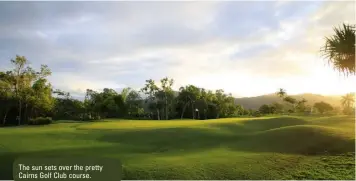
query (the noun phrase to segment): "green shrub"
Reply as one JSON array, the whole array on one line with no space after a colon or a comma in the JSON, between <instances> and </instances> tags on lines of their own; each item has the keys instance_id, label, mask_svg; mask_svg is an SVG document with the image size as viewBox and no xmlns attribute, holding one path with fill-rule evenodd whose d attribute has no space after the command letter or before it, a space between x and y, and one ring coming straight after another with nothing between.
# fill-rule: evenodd
<instances>
[{"instance_id":1,"label":"green shrub","mask_svg":"<svg viewBox=\"0 0 356 181\"><path fill-rule=\"evenodd\" d=\"M50 117L38 117L36 118L30 119L28 122L29 125L42 125L51 124L52 122L52 118Z\"/></svg>"},{"instance_id":2,"label":"green shrub","mask_svg":"<svg viewBox=\"0 0 356 181\"><path fill-rule=\"evenodd\" d=\"M262 115L260 111L256 111L254 112L253 112L252 116L257 117L261 117Z\"/></svg>"}]
</instances>

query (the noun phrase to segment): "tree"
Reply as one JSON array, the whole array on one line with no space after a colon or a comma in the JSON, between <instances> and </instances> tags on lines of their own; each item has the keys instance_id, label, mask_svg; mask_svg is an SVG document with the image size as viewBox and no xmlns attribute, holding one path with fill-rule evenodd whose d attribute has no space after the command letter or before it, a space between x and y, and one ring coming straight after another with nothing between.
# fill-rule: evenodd
<instances>
[{"instance_id":1,"label":"tree","mask_svg":"<svg viewBox=\"0 0 356 181\"><path fill-rule=\"evenodd\" d=\"M2 124L5 125L6 123L7 116L10 109L14 106L15 106L15 97L13 83L14 82L13 79L14 79L11 74L11 72L0 72L0 106L3 118L2 120Z\"/></svg>"},{"instance_id":2,"label":"tree","mask_svg":"<svg viewBox=\"0 0 356 181\"><path fill-rule=\"evenodd\" d=\"M34 83L32 87L32 92L28 92L29 98L24 98L24 101L28 101L25 105L25 114L27 111L28 105L32 103L32 109L30 113L31 116L35 116L36 117L40 115L43 116L47 113L51 111L54 105L54 100L52 97L52 88L51 84L48 83L46 79L42 78L41 78L34 82Z\"/></svg>"},{"instance_id":3,"label":"tree","mask_svg":"<svg viewBox=\"0 0 356 181\"><path fill-rule=\"evenodd\" d=\"M283 100L288 103L290 103L293 107L293 112L295 112L297 101L296 99L290 96L286 96L286 98L285 96Z\"/></svg>"},{"instance_id":4,"label":"tree","mask_svg":"<svg viewBox=\"0 0 356 181\"><path fill-rule=\"evenodd\" d=\"M349 93L344 96L342 96L341 103L343 107L343 112L346 114L352 114L354 109L354 101L355 103L354 93Z\"/></svg>"},{"instance_id":5,"label":"tree","mask_svg":"<svg viewBox=\"0 0 356 181\"><path fill-rule=\"evenodd\" d=\"M129 92L127 96L126 102L128 114L131 116L136 115L134 116L139 116L143 114L144 113L143 108L143 102L141 97L138 91L133 90Z\"/></svg>"},{"instance_id":6,"label":"tree","mask_svg":"<svg viewBox=\"0 0 356 181\"><path fill-rule=\"evenodd\" d=\"M230 94L224 94L224 98L222 104L220 104L220 116L223 117L231 117L235 115L237 111L237 108L235 104L235 98Z\"/></svg>"},{"instance_id":7,"label":"tree","mask_svg":"<svg viewBox=\"0 0 356 181\"><path fill-rule=\"evenodd\" d=\"M127 97L131 90L131 88L130 87L126 87L128 88L124 88L121 92L121 95L123 99L124 102L126 102Z\"/></svg>"},{"instance_id":8,"label":"tree","mask_svg":"<svg viewBox=\"0 0 356 181\"><path fill-rule=\"evenodd\" d=\"M157 113L157 119L160 120L160 114L161 104L157 96L159 91L160 91L158 87L155 83L154 80L150 79L146 81L145 87L144 87L140 90L147 95L147 101L150 106L148 106L152 109L155 109Z\"/></svg>"},{"instance_id":9,"label":"tree","mask_svg":"<svg viewBox=\"0 0 356 181\"><path fill-rule=\"evenodd\" d=\"M333 114L338 115L341 113L342 113L342 111L340 107L339 106L335 106L334 108L333 106L333 111L332 112Z\"/></svg>"},{"instance_id":10,"label":"tree","mask_svg":"<svg viewBox=\"0 0 356 181\"><path fill-rule=\"evenodd\" d=\"M276 92L276 93L279 97L283 99L287 94L285 89L281 88L280 87L279 91Z\"/></svg>"},{"instance_id":11,"label":"tree","mask_svg":"<svg viewBox=\"0 0 356 181\"><path fill-rule=\"evenodd\" d=\"M209 108L209 102L211 102L211 95L212 95L211 91L206 91L203 87L200 91L201 93L200 100L197 102L198 108L199 111L202 112L203 115L205 120L206 119L208 118L207 112Z\"/></svg>"},{"instance_id":12,"label":"tree","mask_svg":"<svg viewBox=\"0 0 356 181\"><path fill-rule=\"evenodd\" d=\"M86 92L84 103L86 111L86 115L87 114L89 119L94 119L99 118L99 109L97 105L98 105L99 99L99 94L97 92L90 89L87 89ZM69 98L69 95L68 96Z\"/></svg>"},{"instance_id":13,"label":"tree","mask_svg":"<svg viewBox=\"0 0 356 181\"><path fill-rule=\"evenodd\" d=\"M180 88L180 91L177 98L180 105L181 108L182 106L181 113L181 119L182 119L187 108L190 106L192 115L192 119L195 119L195 113L196 101L200 99L201 97L201 89L193 85L188 85Z\"/></svg>"},{"instance_id":14,"label":"tree","mask_svg":"<svg viewBox=\"0 0 356 181\"><path fill-rule=\"evenodd\" d=\"M318 102L314 104L314 107L322 114L326 112L332 111L333 109L333 107L329 104L322 101L320 102Z\"/></svg>"},{"instance_id":15,"label":"tree","mask_svg":"<svg viewBox=\"0 0 356 181\"><path fill-rule=\"evenodd\" d=\"M28 60L23 56L16 55L16 59L10 59L13 66L13 70L7 72L6 79L7 84L11 86L12 98L17 101L17 109L18 115L16 116L17 124L20 125L22 121L27 121L32 115L31 113L34 111L43 115L48 114L52 108L53 104L53 100L51 90L51 85L47 81L46 77L52 74L47 65L41 65L40 71L37 72L28 65ZM31 108L32 112L28 112L29 108ZM5 85L3 81L3 86Z\"/></svg>"},{"instance_id":16,"label":"tree","mask_svg":"<svg viewBox=\"0 0 356 181\"><path fill-rule=\"evenodd\" d=\"M220 116L220 114L224 108L224 104L226 100L226 95L224 94L224 90L220 89L216 90L215 93L216 99L213 101L215 104L217 111L216 119L218 119Z\"/></svg>"},{"instance_id":17,"label":"tree","mask_svg":"<svg viewBox=\"0 0 356 181\"><path fill-rule=\"evenodd\" d=\"M216 99L216 94L214 94L214 92L210 90L206 91L205 99L206 101L206 110L204 111L206 119L208 118L212 118L215 117L217 110L215 105L214 102Z\"/></svg>"},{"instance_id":18,"label":"tree","mask_svg":"<svg viewBox=\"0 0 356 181\"><path fill-rule=\"evenodd\" d=\"M280 97L284 102L287 95L286 90L282 88L280 88L276 93L276 95ZM282 108L281 112L284 112L283 107Z\"/></svg>"},{"instance_id":19,"label":"tree","mask_svg":"<svg viewBox=\"0 0 356 181\"><path fill-rule=\"evenodd\" d=\"M166 77L162 79L161 80L162 92L162 96L164 100L165 114L166 120L168 120L169 110L170 112L169 107L172 107L172 101L174 97L172 86L173 86L174 80L167 77Z\"/></svg>"},{"instance_id":20,"label":"tree","mask_svg":"<svg viewBox=\"0 0 356 181\"><path fill-rule=\"evenodd\" d=\"M275 102L273 103L272 103L271 107L273 107L274 111L274 113L282 113L283 111L283 105L279 103Z\"/></svg>"},{"instance_id":21,"label":"tree","mask_svg":"<svg viewBox=\"0 0 356 181\"><path fill-rule=\"evenodd\" d=\"M260 105L259 111L260 113L265 114L270 114L271 112L270 106L266 104L265 104L261 106Z\"/></svg>"},{"instance_id":22,"label":"tree","mask_svg":"<svg viewBox=\"0 0 356 181\"><path fill-rule=\"evenodd\" d=\"M54 100L54 104L53 115L55 119L62 119L79 120L83 121L92 118L88 117L88 113L85 106L86 101L80 101L75 99L71 97L69 92L65 92L57 89L57 90L53 91L54 94L57 94L57 96Z\"/></svg>"},{"instance_id":23,"label":"tree","mask_svg":"<svg viewBox=\"0 0 356 181\"><path fill-rule=\"evenodd\" d=\"M332 65L334 69L347 75L351 74L355 75L355 25L348 25L344 23L342 27L334 27L334 35L329 37L325 37L325 43L321 50L322 50L323 56L327 59L328 63Z\"/></svg>"},{"instance_id":24,"label":"tree","mask_svg":"<svg viewBox=\"0 0 356 181\"><path fill-rule=\"evenodd\" d=\"M302 112L306 111L307 108L305 104L307 101L307 100L303 98L302 100L298 101L297 102L296 109L299 111L297 112Z\"/></svg>"},{"instance_id":25,"label":"tree","mask_svg":"<svg viewBox=\"0 0 356 181\"><path fill-rule=\"evenodd\" d=\"M114 89L109 88L105 88L102 90L104 91L99 93L99 97L97 98L100 98L98 102L100 107L99 109L102 117L107 117L112 118L117 117L121 115L122 117L125 113L125 105L123 96L118 94Z\"/></svg>"},{"instance_id":26,"label":"tree","mask_svg":"<svg viewBox=\"0 0 356 181\"><path fill-rule=\"evenodd\" d=\"M13 64L14 68L12 72L15 79L15 94L16 98L18 101L18 119L17 117L18 125L22 124L21 123L22 115L22 102L23 100L20 93L22 91L23 85L23 80L26 73L26 67L25 67L28 62L26 58L23 56L16 55L16 57L15 59L11 59L11 63Z\"/></svg>"}]
</instances>

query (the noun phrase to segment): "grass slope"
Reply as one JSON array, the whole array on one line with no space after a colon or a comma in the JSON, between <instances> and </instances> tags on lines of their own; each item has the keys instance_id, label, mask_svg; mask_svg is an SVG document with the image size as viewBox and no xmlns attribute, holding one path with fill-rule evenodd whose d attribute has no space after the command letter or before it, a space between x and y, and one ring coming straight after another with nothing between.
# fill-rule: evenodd
<instances>
[{"instance_id":1,"label":"grass slope","mask_svg":"<svg viewBox=\"0 0 356 181\"><path fill-rule=\"evenodd\" d=\"M118 159L123 163L124 179L215 179L355 179L355 173L355 144L354 117L339 117L286 117L240 118L198 121L198 120L148 121L108 120L90 123L62 122L45 126L28 126L9 128L0 128L0 179L12 179L12 162L19 155L37 156L48 155L54 156L69 155L85 155Z\"/></svg>"}]
</instances>

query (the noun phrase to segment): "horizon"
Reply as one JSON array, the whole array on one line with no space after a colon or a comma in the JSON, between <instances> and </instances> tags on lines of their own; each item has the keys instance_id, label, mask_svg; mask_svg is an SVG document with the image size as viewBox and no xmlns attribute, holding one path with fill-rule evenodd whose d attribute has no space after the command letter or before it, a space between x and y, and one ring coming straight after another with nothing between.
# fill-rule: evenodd
<instances>
[{"instance_id":1,"label":"horizon","mask_svg":"<svg viewBox=\"0 0 356 181\"><path fill-rule=\"evenodd\" d=\"M236 1L232 2L0 2L0 56L1 70L10 68L10 60L18 54L26 57L36 69L42 64L47 64L53 72L49 79L54 88L64 90L75 96L84 96L86 89L101 90L108 87L118 91L124 87L141 88L147 79L158 80L166 76L175 80L174 89L190 84L211 90L222 89L227 93L231 93L235 98L254 97L274 93L280 88L286 89L288 94L293 95L307 93L329 96L338 96L354 91L355 76L345 77L337 72L322 59L319 50L323 45L324 37L332 35L334 27L346 22L354 23L355 2L351 1L338 2L312 1L245 2Z\"/></svg>"}]
</instances>

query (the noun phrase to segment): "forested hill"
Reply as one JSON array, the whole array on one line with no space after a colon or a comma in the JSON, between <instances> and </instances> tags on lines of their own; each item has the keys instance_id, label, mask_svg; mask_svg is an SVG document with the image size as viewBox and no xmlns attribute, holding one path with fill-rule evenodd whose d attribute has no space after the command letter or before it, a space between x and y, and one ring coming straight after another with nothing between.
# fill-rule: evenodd
<instances>
[{"instance_id":1,"label":"forested hill","mask_svg":"<svg viewBox=\"0 0 356 181\"><path fill-rule=\"evenodd\" d=\"M269 94L265 95L253 97L250 97L236 98L234 103L242 105L244 108L249 109L258 109L261 105L266 104L270 104L274 102L282 103L282 101L280 97L279 97L275 94ZM317 102L323 101L332 105L333 106L341 106L341 96L322 96L324 95L306 93L306 94L291 95L291 97L295 98L299 100L303 98L307 100L309 102L305 103L308 105L312 105Z\"/></svg>"}]
</instances>

